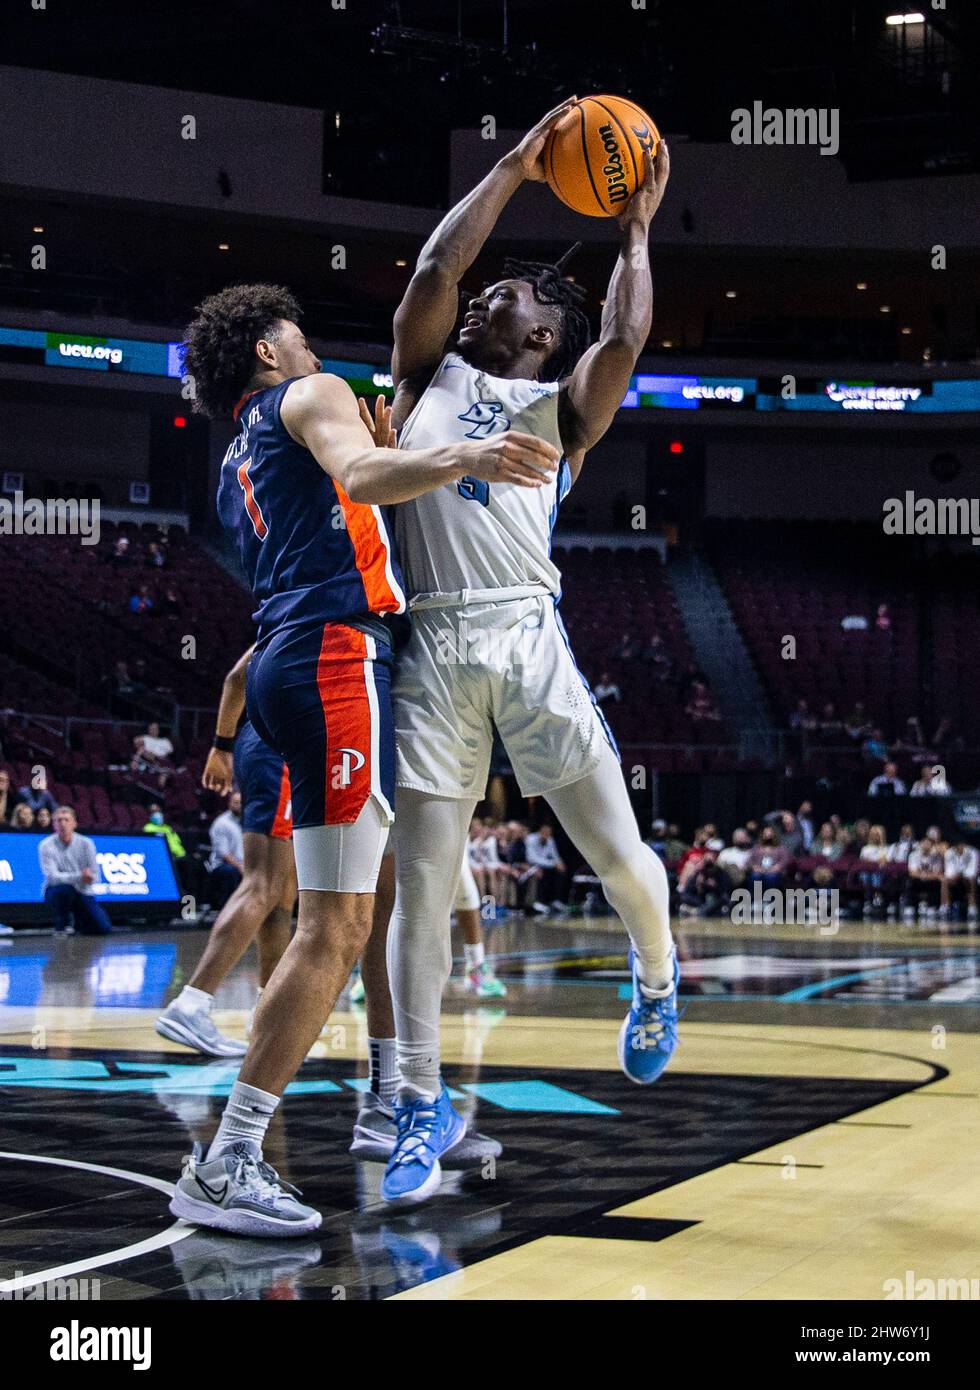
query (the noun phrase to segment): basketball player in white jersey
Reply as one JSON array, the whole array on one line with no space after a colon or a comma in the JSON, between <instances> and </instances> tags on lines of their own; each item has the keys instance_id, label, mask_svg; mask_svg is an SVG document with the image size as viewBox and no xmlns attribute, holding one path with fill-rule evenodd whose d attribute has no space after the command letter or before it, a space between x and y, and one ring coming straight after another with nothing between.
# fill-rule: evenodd
<instances>
[{"instance_id":1,"label":"basketball player in white jersey","mask_svg":"<svg viewBox=\"0 0 980 1390\"><path fill-rule=\"evenodd\" d=\"M452 965L448 924L467 827L487 782L493 727L499 731L524 796L543 796L595 873L632 939L633 1003L620 1032L619 1061L630 1080L647 1085L661 1074L676 1046L678 970L669 925L668 888L663 865L641 839L609 730L577 668L557 611L561 576L550 555L551 532L559 504L620 407L652 322L652 287L647 246L650 223L662 199L669 172L667 146L645 148L645 179L619 218L620 250L605 299L599 342L590 347L581 290L554 266L508 261L502 278L471 300L455 345L445 349L457 318L460 281L479 254L505 205L524 180L544 180L542 155L548 131L570 108L566 102L543 119L444 219L424 247L394 323L394 419L402 447L414 449L516 429L550 442L563 454L556 479L531 492L465 478L396 508L396 535L411 602L413 630L395 681L398 823L395 833L398 893L388 952L403 1087L399 1094L399 1136L380 1191L391 1202L423 1201L441 1182L439 1156L456 1141L461 1125L439 1073L439 1002Z\"/></svg>"}]
</instances>

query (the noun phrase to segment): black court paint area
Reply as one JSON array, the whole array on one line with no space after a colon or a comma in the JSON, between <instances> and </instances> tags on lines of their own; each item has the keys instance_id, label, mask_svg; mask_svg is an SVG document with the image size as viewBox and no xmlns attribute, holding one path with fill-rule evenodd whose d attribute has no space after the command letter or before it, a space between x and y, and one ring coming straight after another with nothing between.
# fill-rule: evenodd
<instances>
[{"instance_id":1,"label":"black court paint area","mask_svg":"<svg viewBox=\"0 0 980 1390\"><path fill-rule=\"evenodd\" d=\"M923 1083L767 1076L696 1075L670 1071L651 1089L634 1087L615 1072L535 1069L533 1075L511 1067L447 1068L446 1076L480 1130L502 1141L505 1155L486 1171L449 1172L436 1199L403 1215L378 1198L381 1165L355 1163L346 1152L359 1099L350 1085L357 1064L311 1060L301 1070L306 1093L288 1095L270 1133L265 1155L325 1216L315 1239L276 1242L244 1240L199 1231L157 1249L91 1270L102 1299L371 1299L385 1297L546 1234L661 1240L699 1219L695 1211L676 1223L608 1217L610 1209L883 1101ZM229 1083L229 1067L160 1054L84 1051L48 1055L43 1063L23 1049L0 1048L0 1150L86 1162L174 1181L191 1138L210 1138ZM0 1157L0 1282L99 1256L158 1236L172 1226L165 1195L124 1177L38 1164ZM72 1071L74 1089L65 1088L65 1071Z\"/></svg>"}]
</instances>

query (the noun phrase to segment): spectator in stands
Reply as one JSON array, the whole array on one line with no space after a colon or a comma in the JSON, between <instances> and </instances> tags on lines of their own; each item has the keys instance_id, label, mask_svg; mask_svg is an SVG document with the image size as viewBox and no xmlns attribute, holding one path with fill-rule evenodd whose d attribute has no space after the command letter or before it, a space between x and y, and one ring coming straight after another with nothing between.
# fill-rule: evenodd
<instances>
[{"instance_id":1,"label":"spectator in stands","mask_svg":"<svg viewBox=\"0 0 980 1390\"><path fill-rule=\"evenodd\" d=\"M859 701L855 703L851 712L847 715L843 726L844 732L855 744L864 740L870 731L865 709L864 703Z\"/></svg>"},{"instance_id":2,"label":"spectator in stands","mask_svg":"<svg viewBox=\"0 0 980 1390\"><path fill-rule=\"evenodd\" d=\"M134 737L134 753L130 768L134 773L151 772L160 774L165 784L166 777L172 775L174 769L168 762L174 750L172 742L165 736L161 735L159 724L155 721L148 724L146 733Z\"/></svg>"},{"instance_id":3,"label":"spectator in stands","mask_svg":"<svg viewBox=\"0 0 980 1390\"><path fill-rule=\"evenodd\" d=\"M53 814L56 808L56 803L47 785L47 772L45 766L38 766L33 770L34 774L31 785L25 785L18 789L18 803L26 804L35 815L43 805Z\"/></svg>"},{"instance_id":4,"label":"spectator in stands","mask_svg":"<svg viewBox=\"0 0 980 1390\"><path fill-rule=\"evenodd\" d=\"M51 831L53 824L53 818L51 813L47 806L41 806L35 815L34 820L34 829L37 831Z\"/></svg>"},{"instance_id":5,"label":"spectator in stands","mask_svg":"<svg viewBox=\"0 0 980 1390\"><path fill-rule=\"evenodd\" d=\"M877 608L875 623L876 629L880 631L890 631L892 623L889 607L887 603L880 603Z\"/></svg>"},{"instance_id":6,"label":"spectator in stands","mask_svg":"<svg viewBox=\"0 0 980 1390\"><path fill-rule=\"evenodd\" d=\"M890 761L885 763L882 773L872 779L869 785L867 795L872 796L906 796L906 784L898 775L897 765Z\"/></svg>"},{"instance_id":7,"label":"spectator in stands","mask_svg":"<svg viewBox=\"0 0 980 1390\"><path fill-rule=\"evenodd\" d=\"M920 915L924 913L932 917L936 916L940 902L942 881L945 867L944 857L933 840L926 837L909 854L907 865L908 876L902 902L906 918L914 917L917 908Z\"/></svg>"},{"instance_id":8,"label":"spectator in stands","mask_svg":"<svg viewBox=\"0 0 980 1390\"><path fill-rule=\"evenodd\" d=\"M670 823L667 828L667 832L661 856L668 868L674 867L680 862L688 847L686 843L681 837L679 827L676 823Z\"/></svg>"},{"instance_id":9,"label":"spectator in stands","mask_svg":"<svg viewBox=\"0 0 980 1390\"><path fill-rule=\"evenodd\" d=\"M980 867L977 850L958 836L946 851L944 858L944 873L941 890L940 916L949 916L951 906L959 907L962 900L966 902L968 919L974 921L977 917L977 878Z\"/></svg>"},{"instance_id":10,"label":"spectator in stands","mask_svg":"<svg viewBox=\"0 0 980 1390\"><path fill-rule=\"evenodd\" d=\"M152 612L154 605L148 585L144 583L140 585L138 589L130 598L128 606L131 613L141 615L145 615Z\"/></svg>"},{"instance_id":11,"label":"spectator in stands","mask_svg":"<svg viewBox=\"0 0 980 1390\"><path fill-rule=\"evenodd\" d=\"M802 851L804 840L803 833L794 814L786 810L776 810L768 813L764 818L764 824L775 827L779 833L781 844L790 856L794 857Z\"/></svg>"},{"instance_id":12,"label":"spectator in stands","mask_svg":"<svg viewBox=\"0 0 980 1390\"><path fill-rule=\"evenodd\" d=\"M73 923L79 933L90 935L106 935L113 931L107 915L95 898L92 885L99 877L99 869L94 842L89 837L76 833L77 822L74 810L67 806L56 807L53 817L54 833L43 839L38 846L39 861L44 880L44 898L53 915L56 930L66 930Z\"/></svg>"},{"instance_id":13,"label":"spectator in stands","mask_svg":"<svg viewBox=\"0 0 980 1390\"><path fill-rule=\"evenodd\" d=\"M884 739L883 733L880 727L874 726L862 745L861 752L865 761L886 763L889 757L889 749Z\"/></svg>"},{"instance_id":14,"label":"spectator in stands","mask_svg":"<svg viewBox=\"0 0 980 1390\"><path fill-rule=\"evenodd\" d=\"M471 866L481 898L490 897L495 904L500 900L500 889L499 872L500 866L499 851L491 822L474 819L471 823L468 852Z\"/></svg>"},{"instance_id":15,"label":"spectator in stands","mask_svg":"<svg viewBox=\"0 0 980 1390\"><path fill-rule=\"evenodd\" d=\"M147 555L148 564L155 568L164 568L167 562L166 554L158 542L151 542L148 548Z\"/></svg>"},{"instance_id":16,"label":"spectator in stands","mask_svg":"<svg viewBox=\"0 0 980 1390\"><path fill-rule=\"evenodd\" d=\"M811 800L804 800L798 809L796 818L803 838L803 851L809 851L814 837L813 808Z\"/></svg>"},{"instance_id":17,"label":"spectator in stands","mask_svg":"<svg viewBox=\"0 0 980 1390\"><path fill-rule=\"evenodd\" d=\"M506 904L523 913L525 906L526 887L533 874L527 859L526 847L527 827L517 821L512 821L501 827L502 837L498 839L498 852L501 862L502 887Z\"/></svg>"},{"instance_id":18,"label":"spectator in stands","mask_svg":"<svg viewBox=\"0 0 980 1390\"><path fill-rule=\"evenodd\" d=\"M652 821L650 835L645 842L658 856L663 857L667 833L667 822L661 818L657 818Z\"/></svg>"},{"instance_id":19,"label":"spectator in stands","mask_svg":"<svg viewBox=\"0 0 980 1390\"><path fill-rule=\"evenodd\" d=\"M720 838L713 837L706 842L704 858L696 866L689 862L687 875L678 877L679 911L681 915L717 916L726 910L731 891L731 881L718 865L719 854L724 850L724 843Z\"/></svg>"},{"instance_id":20,"label":"spectator in stands","mask_svg":"<svg viewBox=\"0 0 980 1390\"><path fill-rule=\"evenodd\" d=\"M601 705L605 701L621 702L621 694L619 686L611 680L608 672L603 672L594 689L595 696L597 703Z\"/></svg>"},{"instance_id":21,"label":"spectator in stands","mask_svg":"<svg viewBox=\"0 0 980 1390\"><path fill-rule=\"evenodd\" d=\"M566 867L560 856L551 825L545 823L534 833L528 835L525 840L527 861L532 870L536 871L535 899L532 905L535 911L546 913L550 911L566 912L567 878Z\"/></svg>"},{"instance_id":22,"label":"spectator in stands","mask_svg":"<svg viewBox=\"0 0 980 1390\"><path fill-rule=\"evenodd\" d=\"M882 891L886 876L885 867L888 861L889 847L887 843L885 827L880 824L871 825L867 841L860 849L861 867L858 874L858 878L864 889L864 907L865 915L869 915L875 910L884 906Z\"/></svg>"},{"instance_id":23,"label":"spectator in stands","mask_svg":"<svg viewBox=\"0 0 980 1390\"><path fill-rule=\"evenodd\" d=\"M906 864L910 853L917 843L915 838L913 826L907 823L900 828L898 839L889 846L888 855L888 862L894 864Z\"/></svg>"},{"instance_id":24,"label":"spectator in stands","mask_svg":"<svg viewBox=\"0 0 980 1390\"><path fill-rule=\"evenodd\" d=\"M179 619L182 614L182 605L173 585L168 585L161 606L162 615L168 619L173 620Z\"/></svg>"},{"instance_id":25,"label":"spectator in stands","mask_svg":"<svg viewBox=\"0 0 980 1390\"><path fill-rule=\"evenodd\" d=\"M720 721L721 715L708 689L707 685L702 679L693 680L685 709L685 713L695 722L712 721Z\"/></svg>"},{"instance_id":26,"label":"spectator in stands","mask_svg":"<svg viewBox=\"0 0 980 1390\"><path fill-rule=\"evenodd\" d=\"M121 659L115 663L112 681L112 688L115 695L125 698L131 697L136 691L136 685L130 673L127 661Z\"/></svg>"},{"instance_id":27,"label":"spectator in stands","mask_svg":"<svg viewBox=\"0 0 980 1390\"><path fill-rule=\"evenodd\" d=\"M624 631L613 654L615 659L627 661L635 659L640 653L639 642L629 633Z\"/></svg>"},{"instance_id":28,"label":"spectator in stands","mask_svg":"<svg viewBox=\"0 0 980 1390\"><path fill-rule=\"evenodd\" d=\"M130 547L130 542L127 536L121 535L115 542L112 550L111 559L114 568L120 568L129 566L131 562L131 557L129 553Z\"/></svg>"},{"instance_id":29,"label":"spectator in stands","mask_svg":"<svg viewBox=\"0 0 980 1390\"><path fill-rule=\"evenodd\" d=\"M758 881L764 889L782 886L791 856L781 844L778 833L773 826L766 826L763 830L758 844L751 850L748 861L748 885L753 886Z\"/></svg>"},{"instance_id":30,"label":"spectator in stands","mask_svg":"<svg viewBox=\"0 0 980 1390\"><path fill-rule=\"evenodd\" d=\"M810 709L808 699L802 698L797 701L796 707L789 720L790 728L800 733L814 732L818 726L818 721Z\"/></svg>"},{"instance_id":31,"label":"spectator in stands","mask_svg":"<svg viewBox=\"0 0 980 1390\"><path fill-rule=\"evenodd\" d=\"M176 830L167 823L163 808L159 803L152 803L148 809L148 819L143 828L143 834L154 834L163 836L167 843L174 861L178 861L186 857L186 850Z\"/></svg>"},{"instance_id":32,"label":"spectator in stands","mask_svg":"<svg viewBox=\"0 0 980 1390\"><path fill-rule=\"evenodd\" d=\"M912 761L918 764L931 763L935 762L936 756L935 751L927 746L922 732L921 723L918 716L912 715L907 719L904 732L896 744L896 750L900 750L907 754Z\"/></svg>"},{"instance_id":33,"label":"spectator in stands","mask_svg":"<svg viewBox=\"0 0 980 1390\"><path fill-rule=\"evenodd\" d=\"M647 646L641 654L641 658L644 662L653 666L656 679L663 681L669 680L673 673L674 663L660 635L654 632L650 637Z\"/></svg>"},{"instance_id":34,"label":"spectator in stands","mask_svg":"<svg viewBox=\"0 0 980 1390\"><path fill-rule=\"evenodd\" d=\"M862 848L868 843L872 826L868 819L863 817L857 819L846 831L849 837L849 853L859 855Z\"/></svg>"},{"instance_id":35,"label":"spectator in stands","mask_svg":"<svg viewBox=\"0 0 980 1390\"><path fill-rule=\"evenodd\" d=\"M732 889L739 887L744 883L752 848L752 838L744 828L738 828L733 832L731 845L721 849L717 861L718 867L724 874L728 882L729 896Z\"/></svg>"},{"instance_id":36,"label":"spectator in stands","mask_svg":"<svg viewBox=\"0 0 980 1390\"><path fill-rule=\"evenodd\" d=\"M11 830L19 831L24 830L30 830L34 829L35 813L27 803L20 802L15 806L11 815L9 824Z\"/></svg>"},{"instance_id":37,"label":"spectator in stands","mask_svg":"<svg viewBox=\"0 0 980 1390\"><path fill-rule=\"evenodd\" d=\"M823 707L818 723L818 727L824 742L833 742L842 732L842 724L838 716L833 702L826 702Z\"/></svg>"},{"instance_id":38,"label":"spectator in stands","mask_svg":"<svg viewBox=\"0 0 980 1390\"><path fill-rule=\"evenodd\" d=\"M921 770L919 778L912 784L910 795L915 797L934 796L947 796L951 795L952 790L945 776L945 769L940 765L924 765Z\"/></svg>"},{"instance_id":39,"label":"spectator in stands","mask_svg":"<svg viewBox=\"0 0 980 1390\"><path fill-rule=\"evenodd\" d=\"M210 876L211 907L220 910L241 881L243 869L244 847L241 819L241 794L236 790L231 793L228 808L215 819L210 828L211 853L205 863Z\"/></svg>"},{"instance_id":40,"label":"spectator in stands","mask_svg":"<svg viewBox=\"0 0 980 1390\"><path fill-rule=\"evenodd\" d=\"M869 625L867 619L864 615L856 614L847 614L842 618L840 626L845 631L867 631Z\"/></svg>"},{"instance_id":41,"label":"spectator in stands","mask_svg":"<svg viewBox=\"0 0 980 1390\"><path fill-rule=\"evenodd\" d=\"M0 769L0 826L5 826L8 822L15 803L15 798L10 789L10 775L6 769Z\"/></svg>"},{"instance_id":42,"label":"spectator in stands","mask_svg":"<svg viewBox=\"0 0 980 1390\"><path fill-rule=\"evenodd\" d=\"M810 848L812 855L832 861L840 857L844 851L844 847L838 837L839 832L830 821L825 821L822 825Z\"/></svg>"}]
</instances>

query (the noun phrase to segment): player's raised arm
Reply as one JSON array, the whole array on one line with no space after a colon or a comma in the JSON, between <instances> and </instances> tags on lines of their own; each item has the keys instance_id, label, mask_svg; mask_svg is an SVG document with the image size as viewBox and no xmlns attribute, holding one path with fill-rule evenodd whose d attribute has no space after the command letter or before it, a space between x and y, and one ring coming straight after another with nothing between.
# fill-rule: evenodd
<instances>
[{"instance_id":1,"label":"player's raised arm","mask_svg":"<svg viewBox=\"0 0 980 1390\"><path fill-rule=\"evenodd\" d=\"M504 156L481 182L445 216L422 249L408 287L394 318L394 347L392 370L395 387L406 377L436 365L457 316L459 283L481 250L509 199L524 180L544 180L542 156L549 129L566 114L575 98L571 97L550 111L511 152Z\"/></svg>"},{"instance_id":2,"label":"player's raised arm","mask_svg":"<svg viewBox=\"0 0 980 1390\"><path fill-rule=\"evenodd\" d=\"M464 440L425 450L407 450L377 447L359 412L358 404L346 382L329 374L316 374L294 382L283 396L280 414L289 435L313 454L317 461L352 501L382 506L407 501L447 484L469 477L493 483L510 483L525 487L540 487L554 479L559 452L546 441L510 430L481 441Z\"/></svg>"},{"instance_id":3,"label":"player's raised arm","mask_svg":"<svg viewBox=\"0 0 980 1390\"><path fill-rule=\"evenodd\" d=\"M628 389L632 373L649 334L652 320L652 284L648 246L649 227L662 199L669 174L669 156L665 142L661 140L655 160L645 151L646 175L619 219L621 234L620 252L606 294L599 340L581 357L568 381L562 406L562 434L574 477L578 473L585 451L594 445L607 431Z\"/></svg>"}]
</instances>

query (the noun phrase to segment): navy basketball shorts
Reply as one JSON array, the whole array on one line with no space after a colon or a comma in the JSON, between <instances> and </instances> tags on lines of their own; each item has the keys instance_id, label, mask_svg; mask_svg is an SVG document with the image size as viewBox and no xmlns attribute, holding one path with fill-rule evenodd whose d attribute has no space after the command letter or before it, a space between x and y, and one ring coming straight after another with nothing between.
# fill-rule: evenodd
<instances>
[{"instance_id":1,"label":"navy basketball shorts","mask_svg":"<svg viewBox=\"0 0 980 1390\"><path fill-rule=\"evenodd\" d=\"M395 749L391 694L392 649L368 634L337 621L281 630L257 647L247 671L247 714L261 737L288 764L294 830L312 827L353 825L373 797L382 827L393 821Z\"/></svg>"},{"instance_id":2,"label":"navy basketball shorts","mask_svg":"<svg viewBox=\"0 0 980 1390\"><path fill-rule=\"evenodd\" d=\"M287 768L283 760L259 735L252 724L246 719L238 732L234 750L234 776L243 801L242 829L287 842L292 835L291 787Z\"/></svg>"}]
</instances>

